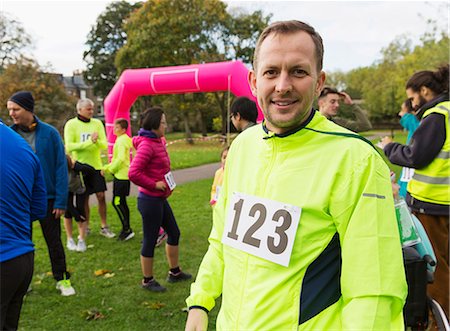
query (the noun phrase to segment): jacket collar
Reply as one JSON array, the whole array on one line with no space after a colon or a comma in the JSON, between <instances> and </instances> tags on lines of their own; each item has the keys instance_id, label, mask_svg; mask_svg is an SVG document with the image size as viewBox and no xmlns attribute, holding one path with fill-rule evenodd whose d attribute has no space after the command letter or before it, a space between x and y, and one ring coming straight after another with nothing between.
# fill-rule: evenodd
<instances>
[{"instance_id":1,"label":"jacket collar","mask_svg":"<svg viewBox=\"0 0 450 331\"><path fill-rule=\"evenodd\" d=\"M138 132L138 136L141 136L149 138L158 139L159 137L152 131L146 130L142 128L140 128Z\"/></svg>"},{"instance_id":2,"label":"jacket collar","mask_svg":"<svg viewBox=\"0 0 450 331\"><path fill-rule=\"evenodd\" d=\"M265 124L265 119L262 125L264 131L267 135L263 137L263 139L267 139L275 137L283 138L287 137L296 133L307 126L312 120L313 119L316 112L314 109L311 109L310 113L308 117L305 122L304 122L298 127L290 130L281 134L274 133L268 130L268 129Z\"/></svg>"},{"instance_id":3,"label":"jacket collar","mask_svg":"<svg viewBox=\"0 0 450 331\"><path fill-rule=\"evenodd\" d=\"M425 111L434 107L438 104L442 102L449 101L449 95L446 93L445 93L438 95L436 98L426 103L418 110L417 115L416 115L419 120L422 118Z\"/></svg>"}]
</instances>

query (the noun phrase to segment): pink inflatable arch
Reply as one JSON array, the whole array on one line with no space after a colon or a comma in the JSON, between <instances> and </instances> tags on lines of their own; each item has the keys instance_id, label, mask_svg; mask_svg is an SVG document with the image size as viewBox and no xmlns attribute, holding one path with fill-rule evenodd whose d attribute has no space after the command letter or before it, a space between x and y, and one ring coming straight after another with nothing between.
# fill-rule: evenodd
<instances>
[{"instance_id":1,"label":"pink inflatable arch","mask_svg":"<svg viewBox=\"0 0 450 331\"><path fill-rule=\"evenodd\" d=\"M251 91L248 81L248 75L249 71L241 61L230 61L224 62L155 68L137 69L128 69L124 71L106 98L104 103L106 130L108 142L108 151L111 158L112 148L116 137L113 133L114 122L116 118L124 118L130 120L130 108L139 96L148 95L194 93L202 92L229 91L238 96L245 96L256 101ZM259 110L258 120L262 120L262 114Z\"/></svg>"}]
</instances>

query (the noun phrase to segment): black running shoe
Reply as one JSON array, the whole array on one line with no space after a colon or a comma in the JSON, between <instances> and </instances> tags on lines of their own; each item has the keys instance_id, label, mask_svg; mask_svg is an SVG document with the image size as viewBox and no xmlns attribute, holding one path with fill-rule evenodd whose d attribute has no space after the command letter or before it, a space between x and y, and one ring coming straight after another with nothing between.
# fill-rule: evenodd
<instances>
[{"instance_id":1,"label":"black running shoe","mask_svg":"<svg viewBox=\"0 0 450 331\"><path fill-rule=\"evenodd\" d=\"M135 233L130 229L126 231L123 231L119 234L118 239L120 241L126 241L134 237L135 235Z\"/></svg>"},{"instance_id":2,"label":"black running shoe","mask_svg":"<svg viewBox=\"0 0 450 331\"><path fill-rule=\"evenodd\" d=\"M175 274L169 271L168 277L167 278L167 282L172 283L188 280L192 278L192 275L181 271L179 273Z\"/></svg>"},{"instance_id":3,"label":"black running shoe","mask_svg":"<svg viewBox=\"0 0 450 331\"><path fill-rule=\"evenodd\" d=\"M150 281L146 283L145 284L142 280L142 288L155 292L165 292L166 290L166 288L161 285L155 280L154 279Z\"/></svg>"}]
</instances>

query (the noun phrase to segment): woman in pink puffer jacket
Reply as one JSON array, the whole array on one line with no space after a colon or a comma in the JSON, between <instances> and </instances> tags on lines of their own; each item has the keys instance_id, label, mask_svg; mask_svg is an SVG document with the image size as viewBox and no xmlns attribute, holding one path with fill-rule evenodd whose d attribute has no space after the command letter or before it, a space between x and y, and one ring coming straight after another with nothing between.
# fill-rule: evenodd
<instances>
[{"instance_id":1,"label":"woman in pink puffer jacket","mask_svg":"<svg viewBox=\"0 0 450 331\"><path fill-rule=\"evenodd\" d=\"M175 186L172 174L170 170L170 160L165 145L161 139L167 126L163 110L157 106L146 110L141 116L141 127L137 136L133 138L133 144L137 152L130 166L129 173L129 180L139 186L138 203L138 209L142 216L143 228L143 239L141 253L141 266L143 274L142 287L151 291L158 292L167 290L153 278L153 263L154 251L160 227L164 229L168 236L166 246L166 254L170 268L167 279L170 283L191 279L191 275L180 270L178 262L178 247L180 232L171 208L167 200Z\"/></svg>"}]
</instances>

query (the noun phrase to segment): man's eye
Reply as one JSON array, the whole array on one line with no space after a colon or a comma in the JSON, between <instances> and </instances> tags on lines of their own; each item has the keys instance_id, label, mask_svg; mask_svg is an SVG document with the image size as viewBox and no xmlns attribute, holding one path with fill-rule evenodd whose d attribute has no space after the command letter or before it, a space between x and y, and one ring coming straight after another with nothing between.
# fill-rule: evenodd
<instances>
[{"instance_id":1,"label":"man's eye","mask_svg":"<svg viewBox=\"0 0 450 331\"><path fill-rule=\"evenodd\" d=\"M264 76L271 77L272 77L276 76L277 72L276 70L267 70L264 72Z\"/></svg>"},{"instance_id":2,"label":"man's eye","mask_svg":"<svg viewBox=\"0 0 450 331\"><path fill-rule=\"evenodd\" d=\"M303 76L307 75L307 72L305 70L301 69L294 69L293 72L294 75L299 76Z\"/></svg>"}]
</instances>

